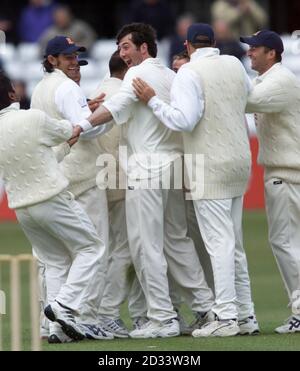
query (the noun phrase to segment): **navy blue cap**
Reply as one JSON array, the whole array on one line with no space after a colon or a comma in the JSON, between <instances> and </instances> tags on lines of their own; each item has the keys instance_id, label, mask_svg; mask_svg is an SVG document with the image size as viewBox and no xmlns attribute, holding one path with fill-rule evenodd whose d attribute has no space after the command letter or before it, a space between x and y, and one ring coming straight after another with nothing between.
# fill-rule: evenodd
<instances>
[{"instance_id":1,"label":"navy blue cap","mask_svg":"<svg viewBox=\"0 0 300 371\"><path fill-rule=\"evenodd\" d=\"M268 30L262 30L253 35L249 37L242 37L241 36L240 41L247 44L251 46L258 47L262 46L270 48L275 50L279 53L282 54L284 50L284 46L282 40L279 35L275 32Z\"/></svg>"},{"instance_id":2,"label":"navy blue cap","mask_svg":"<svg viewBox=\"0 0 300 371\"><path fill-rule=\"evenodd\" d=\"M193 43L199 43L213 42L215 39L214 32L211 26L207 24L203 23L196 23L191 25L188 29L187 34L187 41ZM205 38L203 41L203 37Z\"/></svg>"},{"instance_id":3,"label":"navy blue cap","mask_svg":"<svg viewBox=\"0 0 300 371\"><path fill-rule=\"evenodd\" d=\"M63 36L57 36L50 40L49 39L46 49L45 56L63 54L71 54L77 52L85 52L86 48L81 46L77 46L71 38Z\"/></svg>"}]
</instances>

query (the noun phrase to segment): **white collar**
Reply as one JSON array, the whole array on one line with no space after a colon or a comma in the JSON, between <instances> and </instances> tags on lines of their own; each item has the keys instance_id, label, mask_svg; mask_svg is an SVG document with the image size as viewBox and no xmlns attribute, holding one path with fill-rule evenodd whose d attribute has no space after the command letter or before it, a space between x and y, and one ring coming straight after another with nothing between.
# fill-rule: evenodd
<instances>
[{"instance_id":1,"label":"white collar","mask_svg":"<svg viewBox=\"0 0 300 371\"><path fill-rule=\"evenodd\" d=\"M281 62L274 64L272 67L263 74L258 76L255 78L255 82L258 83L262 82L269 74L275 71L279 68L281 68L282 64Z\"/></svg>"},{"instance_id":2,"label":"white collar","mask_svg":"<svg viewBox=\"0 0 300 371\"><path fill-rule=\"evenodd\" d=\"M220 50L216 48L208 47L206 48L202 48L198 49L193 53L192 53L191 57L191 61L194 61L201 58L214 56L216 55L220 55Z\"/></svg>"},{"instance_id":3,"label":"white collar","mask_svg":"<svg viewBox=\"0 0 300 371\"><path fill-rule=\"evenodd\" d=\"M59 74L67 78L69 78L64 72L57 68L56 69L55 67L54 72ZM51 73L50 74L51 76Z\"/></svg>"},{"instance_id":4,"label":"white collar","mask_svg":"<svg viewBox=\"0 0 300 371\"><path fill-rule=\"evenodd\" d=\"M148 57L150 58L146 58L143 62L142 61L140 65L148 63L153 64L161 64L161 62L159 58Z\"/></svg>"},{"instance_id":5,"label":"white collar","mask_svg":"<svg viewBox=\"0 0 300 371\"><path fill-rule=\"evenodd\" d=\"M16 103L13 103L9 106L5 108L0 111L0 114L3 114L10 111L15 110L19 110L20 108L20 103L18 102L14 102Z\"/></svg>"},{"instance_id":6,"label":"white collar","mask_svg":"<svg viewBox=\"0 0 300 371\"><path fill-rule=\"evenodd\" d=\"M19 110L20 108L20 103L18 102L14 102L16 103L12 103L9 107L12 109Z\"/></svg>"}]
</instances>

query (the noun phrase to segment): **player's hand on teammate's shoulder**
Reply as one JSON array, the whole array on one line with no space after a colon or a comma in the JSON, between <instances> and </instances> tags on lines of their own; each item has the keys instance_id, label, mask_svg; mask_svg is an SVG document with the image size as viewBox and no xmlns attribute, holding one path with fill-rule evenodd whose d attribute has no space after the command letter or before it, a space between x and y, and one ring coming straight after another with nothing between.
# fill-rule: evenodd
<instances>
[{"instance_id":1,"label":"player's hand on teammate's shoulder","mask_svg":"<svg viewBox=\"0 0 300 371\"><path fill-rule=\"evenodd\" d=\"M155 91L149 86L146 82L139 78L134 78L136 79L133 79L132 85L134 89L134 92L139 99L146 104L148 103L150 99L156 95Z\"/></svg>"}]
</instances>

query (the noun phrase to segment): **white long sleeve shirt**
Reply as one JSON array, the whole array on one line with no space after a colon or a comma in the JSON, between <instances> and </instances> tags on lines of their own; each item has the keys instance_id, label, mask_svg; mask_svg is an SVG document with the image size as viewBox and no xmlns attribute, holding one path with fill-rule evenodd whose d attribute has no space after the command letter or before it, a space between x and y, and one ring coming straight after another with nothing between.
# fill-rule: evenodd
<instances>
[{"instance_id":1,"label":"white long sleeve shirt","mask_svg":"<svg viewBox=\"0 0 300 371\"><path fill-rule=\"evenodd\" d=\"M170 130L163 125L155 116L150 109L141 102L139 102L133 90L132 81L135 77L140 77L154 87L159 97L164 101L169 102L171 84L174 78L175 73L161 63L159 59L155 58L148 58L139 65L129 69L123 81L119 92L102 105L110 111L115 121L119 125L123 124L122 131L122 136L128 149L128 167L122 161L122 166L130 177L137 179L136 172L139 172L139 178L144 179L150 176L157 176L163 169L168 167L174 156L178 156L182 154L183 148L181 135ZM156 154L158 159L157 164L153 159L153 154Z\"/></svg>"},{"instance_id":2,"label":"white long sleeve shirt","mask_svg":"<svg viewBox=\"0 0 300 371\"><path fill-rule=\"evenodd\" d=\"M201 83L195 72L183 65L178 72L173 82L170 94L171 101L170 105L164 102L156 96L151 99L148 104L157 118L167 127L172 130L181 131L192 132L203 115L205 104L205 100ZM202 49L197 49L191 56L191 63L198 59L220 54L219 49L213 48L204 48ZM245 70L245 75L247 78L249 92L252 90L252 84Z\"/></svg>"},{"instance_id":3,"label":"white long sleeve shirt","mask_svg":"<svg viewBox=\"0 0 300 371\"><path fill-rule=\"evenodd\" d=\"M75 83L71 80L67 80L58 87L55 93L55 103L61 115L74 124L78 124L82 127L85 132L81 134L80 138L84 140L88 140L97 136L103 134L111 128L107 125L103 125L96 128L93 128L91 124L86 120L91 114L86 98L81 88ZM62 72L56 69L56 72Z\"/></svg>"},{"instance_id":4,"label":"white long sleeve shirt","mask_svg":"<svg viewBox=\"0 0 300 371\"><path fill-rule=\"evenodd\" d=\"M85 115L90 115L90 111L87 106L86 100L79 86L73 81L68 78L62 71L55 69L55 71L49 74L45 74L44 78L37 85L33 93L31 103L32 107L40 109L45 112L51 117L58 119L63 119L68 118L74 124L78 123L81 118L85 119ZM90 140L82 140L81 139L70 149L69 145L64 145L63 148L59 148L60 152L60 159L69 152L68 156L64 157L61 166L65 175L68 179L70 184L70 190L77 196L96 185L96 161L90 159L97 157L98 149L95 138L90 138Z\"/></svg>"}]
</instances>

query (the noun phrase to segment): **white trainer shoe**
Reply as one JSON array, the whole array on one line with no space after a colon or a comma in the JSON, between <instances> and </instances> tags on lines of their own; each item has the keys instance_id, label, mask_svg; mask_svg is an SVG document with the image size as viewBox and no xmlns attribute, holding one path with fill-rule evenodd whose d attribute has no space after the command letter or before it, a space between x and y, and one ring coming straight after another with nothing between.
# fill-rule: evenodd
<instances>
[{"instance_id":1,"label":"white trainer shoe","mask_svg":"<svg viewBox=\"0 0 300 371\"><path fill-rule=\"evenodd\" d=\"M191 330L190 335L194 330L199 329L205 325L207 323L212 322L216 320L216 316L214 312L210 310L211 311L205 312L197 312L195 315L195 319L190 325Z\"/></svg>"},{"instance_id":2,"label":"white trainer shoe","mask_svg":"<svg viewBox=\"0 0 300 371\"><path fill-rule=\"evenodd\" d=\"M240 334L243 335L258 335L260 332L259 326L255 315L254 315L242 320L238 321L238 323L240 330Z\"/></svg>"},{"instance_id":3,"label":"white trainer shoe","mask_svg":"<svg viewBox=\"0 0 300 371\"><path fill-rule=\"evenodd\" d=\"M75 340L72 339L64 333L59 323L55 322L49 322L49 327L48 331L49 331L48 339L48 343L51 344L69 343Z\"/></svg>"},{"instance_id":4,"label":"white trainer shoe","mask_svg":"<svg viewBox=\"0 0 300 371\"><path fill-rule=\"evenodd\" d=\"M300 317L298 316L292 316L286 320L284 324L280 326L275 329L275 332L279 334L284 334L300 332Z\"/></svg>"},{"instance_id":5,"label":"white trainer shoe","mask_svg":"<svg viewBox=\"0 0 300 371\"><path fill-rule=\"evenodd\" d=\"M226 337L238 335L240 331L237 320L216 320L218 321L209 322L204 325L201 329L197 329L192 332L192 336L195 337Z\"/></svg>"},{"instance_id":6,"label":"white trainer shoe","mask_svg":"<svg viewBox=\"0 0 300 371\"><path fill-rule=\"evenodd\" d=\"M44 311L45 314L48 319L53 322L58 322L61 326L64 333L74 340L83 340L85 337L85 333L76 322L74 315L72 310L55 301L47 306Z\"/></svg>"},{"instance_id":7,"label":"white trainer shoe","mask_svg":"<svg viewBox=\"0 0 300 371\"><path fill-rule=\"evenodd\" d=\"M139 329L141 329L144 325L150 321L147 317L135 317L137 318L133 318L133 326L134 330Z\"/></svg>"},{"instance_id":8,"label":"white trainer shoe","mask_svg":"<svg viewBox=\"0 0 300 371\"><path fill-rule=\"evenodd\" d=\"M68 343L73 342L75 341L68 336L62 331L60 332L53 333L48 336L48 342L49 344L53 344Z\"/></svg>"},{"instance_id":9,"label":"white trainer shoe","mask_svg":"<svg viewBox=\"0 0 300 371\"><path fill-rule=\"evenodd\" d=\"M92 340L110 340L114 339L114 335L110 332L106 330L103 326L88 324L78 324L78 326L84 333L86 338Z\"/></svg>"},{"instance_id":10,"label":"white trainer shoe","mask_svg":"<svg viewBox=\"0 0 300 371\"><path fill-rule=\"evenodd\" d=\"M130 333L130 337L133 338L160 338L175 337L180 335L180 330L179 323L177 319L170 319L170 320L163 322L155 322L151 320L149 321L143 326L139 329L136 329L131 332Z\"/></svg>"},{"instance_id":11,"label":"white trainer shoe","mask_svg":"<svg viewBox=\"0 0 300 371\"><path fill-rule=\"evenodd\" d=\"M115 320L106 318L107 319L103 319L102 323L102 327L107 331L111 333L112 333L115 338L128 338L129 336L129 332L121 318Z\"/></svg>"}]
</instances>

